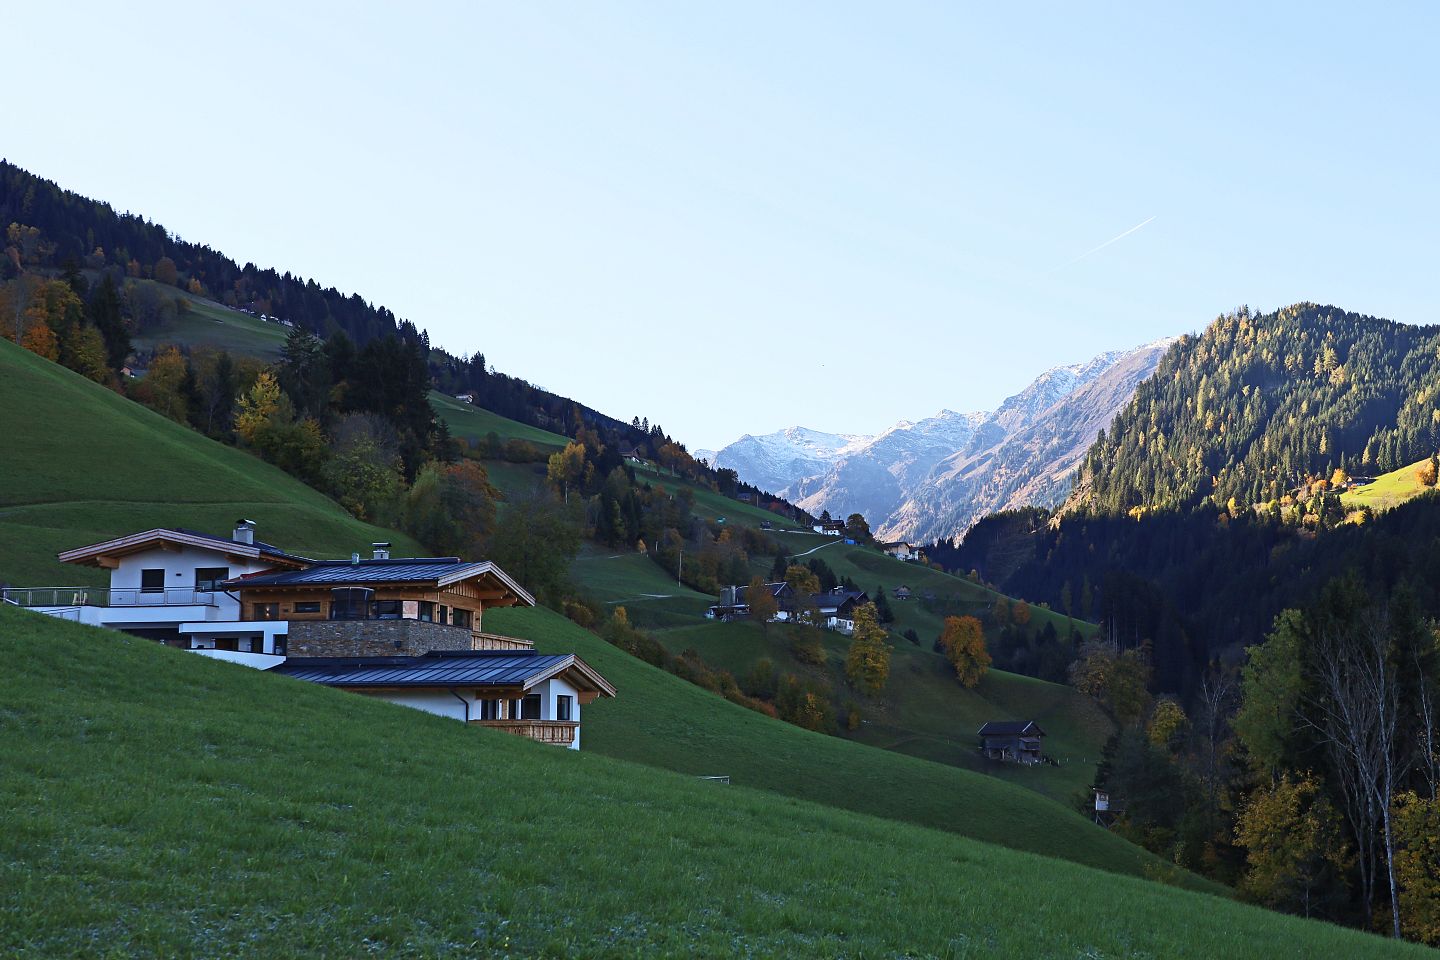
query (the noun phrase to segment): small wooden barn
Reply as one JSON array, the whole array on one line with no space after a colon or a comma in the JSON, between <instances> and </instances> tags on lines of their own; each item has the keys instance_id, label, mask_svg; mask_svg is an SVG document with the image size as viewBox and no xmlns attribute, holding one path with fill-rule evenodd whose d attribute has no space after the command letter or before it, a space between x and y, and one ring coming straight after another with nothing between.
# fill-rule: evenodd
<instances>
[{"instance_id":1,"label":"small wooden barn","mask_svg":"<svg viewBox=\"0 0 1440 960\"><path fill-rule=\"evenodd\" d=\"M1034 720L1021 721L989 721L978 730L981 754L990 759L1031 764L1040 762L1042 758L1042 739L1046 734Z\"/></svg>"}]
</instances>

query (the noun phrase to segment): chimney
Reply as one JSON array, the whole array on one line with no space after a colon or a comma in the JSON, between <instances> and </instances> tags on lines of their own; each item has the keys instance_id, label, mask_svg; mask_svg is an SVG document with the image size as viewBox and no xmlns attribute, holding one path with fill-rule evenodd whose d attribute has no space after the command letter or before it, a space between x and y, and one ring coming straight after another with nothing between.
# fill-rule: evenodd
<instances>
[{"instance_id":1,"label":"chimney","mask_svg":"<svg viewBox=\"0 0 1440 960\"><path fill-rule=\"evenodd\" d=\"M373 555L373 559L378 560L388 560L390 557L390 548L391 544L388 542L372 542Z\"/></svg>"},{"instance_id":2,"label":"chimney","mask_svg":"<svg viewBox=\"0 0 1440 960\"><path fill-rule=\"evenodd\" d=\"M238 519L236 523L233 534L233 539L238 542L246 544L254 544L254 536L255 522L247 519Z\"/></svg>"}]
</instances>

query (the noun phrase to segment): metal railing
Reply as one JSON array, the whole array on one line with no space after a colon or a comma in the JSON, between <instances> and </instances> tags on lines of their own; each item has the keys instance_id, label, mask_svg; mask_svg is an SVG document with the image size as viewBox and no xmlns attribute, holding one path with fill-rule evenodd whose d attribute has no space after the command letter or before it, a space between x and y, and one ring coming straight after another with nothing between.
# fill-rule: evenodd
<instances>
[{"instance_id":1,"label":"metal railing","mask_svg":"<svg viewBox=\"0 0 1440 960\"><path fill-rule=\"evenodd\" d=\"M96 588L80 586L63 587L11 587L0 589L0 600L23 607L79 607L84 606L117 607L201 605L216 607L223 592L188 588L168 588L161 590L145 590L138 588Z\"/></svg>"}]
</instances>

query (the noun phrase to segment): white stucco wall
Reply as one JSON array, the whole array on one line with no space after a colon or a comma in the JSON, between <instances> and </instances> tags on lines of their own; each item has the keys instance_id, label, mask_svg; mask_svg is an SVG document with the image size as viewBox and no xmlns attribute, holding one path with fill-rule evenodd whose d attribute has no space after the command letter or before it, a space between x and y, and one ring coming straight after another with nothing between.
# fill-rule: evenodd
<instances>
[{"instance_id":1,"label":"white stucco wall","mask_svg":"<svg viewBox=\"0 0 1440 960\"><path fill-rule=\"evenodd\" d=\"M165 569L164 587L170 591L194 590L196 568L226 567L230 577L267 570L271 566L259 559L229 558L223 549L211 549L186 546L176 550L152 549L121 557L117 568L111 571L110 590L136 591L136 601L143 602L144 596L139 594L142 584L141 571L145 569ZM239 603L231 596L219 591L203 595L215 603L208 616L188 616L183 619L240 620ZM172 592L168 597L177 600L181 597Z\"/></svg>"},{"instance_id":2,"label":"white stucco wall","mask_svg":"<svg viewBox=\"0 0 1440 960\"><path fill-rule=\"evenodd\" d=\"M458 689L452 694L449 690L370 693L365 695L460 721L467 720L466 707L468 703L469 719L478 719L481 714L480 700L472 689ZM541 696L541 720L556 720L556 696L569 695L572 699L572 721L577 723L575 737L569 748L578 750L580 745L580 704L578 692L573 686L563 680L556 678L537 685L528 692Z\"/></svg>"}]
</instances>

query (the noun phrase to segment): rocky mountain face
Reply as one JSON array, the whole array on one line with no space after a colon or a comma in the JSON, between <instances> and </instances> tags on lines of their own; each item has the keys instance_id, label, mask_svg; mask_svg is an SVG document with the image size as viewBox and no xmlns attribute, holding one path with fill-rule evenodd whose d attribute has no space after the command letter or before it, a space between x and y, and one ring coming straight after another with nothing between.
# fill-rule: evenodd
<instances>
[{"instance_id":1,"label":"rocky mountain face","mask_svg":"<svg viewBox=\"0 0 1440 960\"><path fill-rule=\"evenodd\" d=\"M993 411L963 414L947 410L915 423L904 421L876 436L829 434L797 427L758 437L746 436L716 452L698 451L715 466L735 469L744 480L792 500L816 515L825 509L837 517L860 511L881 537L925 542L962 533L986 513L1027 504L1052 505L1064 499L1070 475L1095 437L1154 370L1171 341L1166 339L1131 350L1104 353L1084 363L1050 369Z\"/></svg>"}]
</instances>

